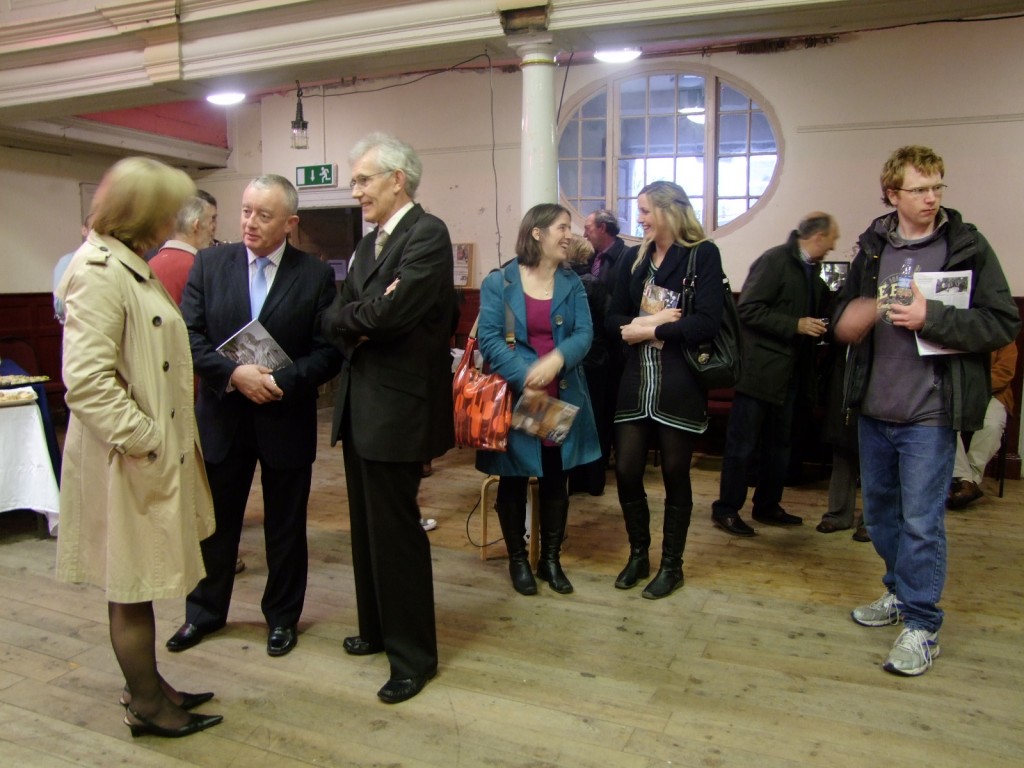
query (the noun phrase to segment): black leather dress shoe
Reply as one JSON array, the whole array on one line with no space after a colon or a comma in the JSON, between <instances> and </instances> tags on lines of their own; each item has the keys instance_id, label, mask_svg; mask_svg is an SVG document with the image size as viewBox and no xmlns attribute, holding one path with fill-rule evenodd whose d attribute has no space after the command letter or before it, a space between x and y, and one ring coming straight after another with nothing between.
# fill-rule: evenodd
<instances>
[{"instance_id":1,"label":"black leather dress shoe","mask_svg":"<svg viewBox=\"0 0 1024 768\"><path fill-rule=\"evenodd\" d=\"M268 637L267 646L267 653L271 656L283 656L290 652L297 644L297 632L294 626L287 627L276 627L271 630Z\"/></svg>"},{"instance_id":2,"label":"black leather dress shoe","mask_svg":"<svg viewBox=\"0 0 1024 768\"><path fill-rule=\"evenodd\" d=\"M752 518L756 521L761 523L771 525L788 526L803 525L803 518L790 514L780 507L776 507L766 512L756 511L752 511Z\"/></svg>"},{"instance_id":3,"label":"black leather dress shoe","mask_svg":"<svg viewBox=\"0 0 1024 768\"><path fill-rule=\"evenodd\" d=\"M358 656L370 655L382 652L384 649L382 645L374 645L365 640L360 636L346 637L343 641L343 647L347 654Z\"/></svg>"},{"instance_id":4,"label":"black leather dress shoe","mask_svg":"<svg viewBox=\"0 0 1024 768\"><path fill-rule=\"evenodd\" d=\"M757 532L741 519L738 514L731 514L722 516L712 516L712 521L715 526L735 536L748 537L755 536Z\"/></svg>"},{"instance_id":5,"label":"black leather dress shoe","mask_svg":"<svg viewBox=\"0 0 1024 768\"><path fill-rule=\"evenodd\" d=\"M425 687L426 683L436 675L437 671L435 667L427 675L396 679L391 679L379 690L377 695L383 702L391 704L403 702L415 696Z\"/></svg>"},{"instance_id":6,"label":"black leather dress shoe","mask_svg":"<svg viewBox=\"0 0 1024 768\"><path fill-rule=\"evenodd\" d=\"M184 623L166 643L167 649L173 652L179 652L195 646L204 638L207 632L194 624Z\"/></svg>"}]
</instances>

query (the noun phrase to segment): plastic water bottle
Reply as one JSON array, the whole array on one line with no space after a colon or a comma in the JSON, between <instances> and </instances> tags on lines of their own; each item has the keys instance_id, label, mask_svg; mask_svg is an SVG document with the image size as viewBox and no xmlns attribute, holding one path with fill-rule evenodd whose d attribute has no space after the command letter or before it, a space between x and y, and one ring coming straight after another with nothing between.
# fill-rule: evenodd
<instances>
[{"instance_id":1,"label":"plastic water bottle","mask_svg":"<svg viewBox=\"0 0 1024 768\"><path fill-rule=\"evenodd\" d=\"M897 285L901 292L904 291L911 293L915 265L913 257L906 257L901 267L897 281Z\"/></svg>"}]
</instances>

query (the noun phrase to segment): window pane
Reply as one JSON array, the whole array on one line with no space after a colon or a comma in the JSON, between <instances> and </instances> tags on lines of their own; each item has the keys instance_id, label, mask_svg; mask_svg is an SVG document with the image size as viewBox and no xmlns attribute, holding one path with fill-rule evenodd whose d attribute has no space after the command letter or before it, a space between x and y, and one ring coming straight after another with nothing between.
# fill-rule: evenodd
<instances>
[{"instance_id":1,"label":"window pane","mask_svg":"<svg viewBox=\"0 0 1024 768\"><path fill-rule=\"evenodd\" d=\"M746 113L722 115L719 122L719 154L723 155L746 154L748 150L747 134L748 118Z\"/></svg>"},{"instance_id":2,"label":"window pane","mask_svg":"<svg viewBox=\"0 0 1024 768\"><path fill-rule=\"evenodd\" d=\"M647 160L646 178L645 183L649 184L654 181L663 180L670 181L674 180L674 166L675 162L673 158L651 158Z\"/></svg>"},{"instance_id":3,"label":"window pane","mask_svg":"<svg viewBox=\"0 0 1024 768\"><path fill-rule=\"evenodd\" d=\"M578 137L580 121L574 118L566 124L559 142L559 158L567 159L579 157L579 142Z\"/></svg>"},{"instance_id":4,"label":"window pane","mask_svg":"<svg viewBox=\"0 0 1024 768\"><path fill-rule=\"evenodd\" d=\"M577 161L573 160L567 160L558 162L559 184L561 188L568 196L575 196L579 194L579 183L577 165Z\"/></svg>"},{"instance_id":5,"label":"window pane","mask_svg":"<svg viewBox=\"0 0 1024 768\"><path fill-rule=\"evenodd\" d=\"M620 87L620 115L646 115L646 90L647 82L646 78L637 78L623 82Z\"/></svg>"},{"instance_id":6,"label":"window pane","mask_svg":"<svg viewBox=\"0 0 1024 768\"><path fill-rule=\"evenodd\" d=\"M581 117L588 118L605 118L607 114L607 92L603 90L591 98L581 107L580 112Z\"/></svg>"},{"instance_id":7,"label":"window pane","mask_svg":"<svg viewBox=\"0 0 1024 768\"><path fill-rule=\"evenodd\" d=\"M682 157L676 159L675 180L690 197L704 195L704 157Z\"/></svg>"},{"instance_id":8,"label":"window pane","mask_svg":"<svg viewBox=\"0 0 1024 768\"><path fill-rule=\"evenodd\" d=\"M606 121L588 120L582 122L582 149L580 157L597 158L601 158L605 157L606 151Z\"/></svg>"},{"instance_id":9,"label":"window pane","mask_svg":"<svg viewBox=\"0 0 1024 768\"><path fill-rule=\"evenodd\" d=\"M580 200L575 203L574 207L579 211L582 216L586 217L604 206L604 200Z\"/></svg>"},{"instance_id":10,"label":"window pane","mask_svg":"<svg viewBox=\"0 0 1024 768\"><path fill-rule=\"evenodd\" d=\"M720 95L719 110L723 111L748 110L750 101L744 94L728 85L722 83Z\"/></svg>"},{"instance_id":11,"label":"window pane","mask_svg":"<svg viewBox=\"0 0 1024 768\"><path fill-rule=\"evenodd\" d=\"M618 196L635 198L645 183L644 176L645 160L620 160L618 166Z\"/></svg>"},{"instance_id":12,"label":"window pane","mask_svg":"<svg viewBox=\"0 0 1024 768\"><path fill-rule=\"evenodd\" d=\"M681 114L690 114L696 111L703 111L706 105L705 96L705 82L703 77L688 75L684 75L678 78L678 109Z\"/></svg>"},{"instance_id":13,"label":"window pane","mask_svg":"<svg viewBox=\"0 0 1024 768\"><path fill-rule=\"evenodd\" d=\"M585 160L580 163L581 184L580 191L580 195L591 197L599 197L604 198L605 194L605 162L602 160Z\"/></svg>"},{"instance_id":14,"label":"window pane","mask_svg":"<svg viewBox=\"0 0 1024 768\"><path fill-rule=\"evenodd\" d=\"M646 152L646 120L642 118L622 118L621 123L621 149L620 154L624 156L643 156Z\"/></svg>"},{"instance_id":15,"label":"window pane","mask_svg":"<svg viewBox=\"0 0 1024 768\"><path fill-rule=\"evenodd\" d=\"M759 196L763 194L767 188L774 174L777 162L777 155L759 155L750 157L750 194Z\"/></svg>"},{"instance_id":16,"label":"window pane","mask_svg":"<svg viewBox=\"0 0 1024 768\"><path fill-rule=\"evenodd\" d=\"M650 114L676 114L676 75L659 75L650 77L649 86L650 90L649 107Z\"/></svg>"},{"instance_id":17,"label":"window pane","mask_svg":"<svg viewBox=\"0 0 1024 768\"><path fill-rule=\"evenodd\" d=\"M734 157L732 158L720 158L718 164L718 187L717 192L720 197L738 197L747 195L747 168L748 162L746 157Z\"/></svg>"},{"instance_id":18,"label":"window pane","mask_svg":"<svg viewBox=\"0 0 1024 768\"><path fill-rule=\"evenodd\" d=\"M697 115L681 116L677 118L677 124L678 136L676 153L683 155L704 155L704 140L705 136L704 113ZM694 118L699 118L699 122L695 122Z\"/></svg>"},{"instance_id":19,"label":"window pane","mask_svg":"<svg viewBox=\"0 0 1024 768\"><path fill-rule=\"evenodd\" d=\"M756 112L751 114L750 130L751 134L751 151L759 153L764 152L770 153L775 152L777 148L775 137L765 114Z\"/></svg>"},{"instance_id":20,"label":"window pane","mask_svg":"<svg viewBox=\"0 0 1024 768\"><path fill-rule=\"evenodd\" d=\"M720 199L718 206L717 226L722 226L736 218L747 210L747 202L746 198L740 198L738 199Z\"/></svg>"},{"instance_id":21,"label":"window pane","mask_svg":"<svg viewBox=\"0 0 1024 768\"><path fill-rule=\"evenodd\" d=\"M674 132L676 117L650 117L649 122L649 144L648 153L654 155L670 155L675 153L675 137Z\"/></svg>"},{"instance_id":22,"label":"window pane","mask_svg":"<svg viewBox=\"0 0 1024 768\"><path fill-rule=\"evenodd\" d=\"M701 197L690 197L691 203L694 209L695 215L699 222L703 222L704 218L704 199Z\"/></svg>"}]
</instances>

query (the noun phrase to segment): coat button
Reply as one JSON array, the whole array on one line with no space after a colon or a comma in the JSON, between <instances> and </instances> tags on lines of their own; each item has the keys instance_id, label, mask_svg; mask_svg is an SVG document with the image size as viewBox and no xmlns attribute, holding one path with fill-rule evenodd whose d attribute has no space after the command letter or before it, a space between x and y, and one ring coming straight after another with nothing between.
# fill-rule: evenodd
<instances>
[{"instance_id":1,"label":"coat button","mask_svg":"<svg viewBox=\"0 0 1024 768\"><path fill-rule=\"evenodd\" d=\"M568 382L563 379L559 381L559 389L563 390L567 390L569 386Z\"/></svg>"},{"instance_id":2,"label":"coat button","mask_svg":"<svg viewBox=\"0 0 1024 768\"><path fill-rule=\"evenodd\" d=\"M181 453L180 458L180 463L183 464L185 459L185 455Z\"/></svg>"},{"instance_id":3,"label":"coat button","mask_svg":"<svg viewBox=\"0 0 1024 768\"><path fill-rule=\"evenodd\" d=\"M169 370L170 366L168 361L164 361L162 368L165 373Z\"/></svg>"},{"instance_id":4,"label":"coat button","mask_svg":"<svg viewBox=\"0 0 1024 768\"><path fill-rule=\"evenodd\" d=\"M158 327L162 325L162 318L159 316L155 316L152 320L152 324L156 327Z\"/></svg>"},{"instance_id":5,"label":"coat button","mask_svg":"<svg viewBox=\"0 0 1024 768\"><path fill-rule=\"evenodd\" d=\"M155 451L151 451L148 455L148 459L154 462L157 458L157 454Z\"/></svg>"},{"instance_id":6,"label":"coat button","mask_svg":"<svg viewBox=\"0 0 1024 768\"><path fill-rule=\"evenodd\" d=\"M556 325L560 326L564 324L564 319L562 315L559 314L555 316L554 320Z\"/></svg>"},{"instance_id":7,"label":"coat button","mask_svg":"<svg viewBox=\"0 0 1024 768\"><path fill-rule=\"evenodd\" d=\"M170 417L173 419L175 416L175 409L172 408L170 413Z\"/></svg>"}]
</instances>

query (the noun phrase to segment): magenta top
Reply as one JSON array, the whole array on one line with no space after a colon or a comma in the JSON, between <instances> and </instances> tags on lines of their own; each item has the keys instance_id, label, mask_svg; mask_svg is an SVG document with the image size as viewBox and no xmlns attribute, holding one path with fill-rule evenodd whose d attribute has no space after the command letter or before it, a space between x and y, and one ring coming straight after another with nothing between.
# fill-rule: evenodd
<instances>
[{"instance_id":1,"label":"magenta top","mask_svg":"<svg viewBox=\"0 0 1024 768\"><path fill-rule=\"evenodd\" d=\"M526 308L527 338L529 344L536 352L539 358L553 351L555 347L550 317L552 299L536 299L524 294ZM554 398L558 399L558 379L554 378L546 387L547 394Z\"/></svg>"}]
</instances>

